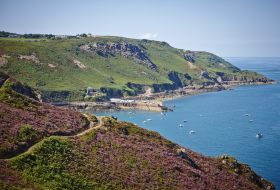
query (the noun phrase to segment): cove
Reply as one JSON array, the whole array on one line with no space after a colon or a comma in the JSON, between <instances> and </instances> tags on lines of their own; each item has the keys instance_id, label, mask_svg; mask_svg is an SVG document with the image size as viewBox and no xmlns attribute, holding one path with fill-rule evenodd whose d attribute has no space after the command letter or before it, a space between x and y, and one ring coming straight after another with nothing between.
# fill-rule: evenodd
<instances>
[{"instance_id":1,"label":"cove","mask_svg":"<svg viewBox=\"0 0 280 190\"><path fill-rule=\"evenodd\" d=\"M271 85L263 85L243 86L235 87L234 90L228 90L216 92L212 92L166 101L165 105L169 107L173 107L174 111L165 114L143 111L127 111L94 113L97 115L112 115L118 117L119 120L129 121L147 129L156 131L170 140L183 146L205 155L212 156L217 156L223 154L228 154L235 157L240 161L250 165L252 169L275 184L276 188L280 188L280 180L279 176L280 170L280 145L279 141L280 137L280 85L278 83ZM280 58L227 58L225 59L241 69L246 69L258 72L276 81L280 81ZM255 137L257 133L262 133L263 137L259 139ZM191 134L190 131L196 132Z\"/></svg>"}]
</instances>

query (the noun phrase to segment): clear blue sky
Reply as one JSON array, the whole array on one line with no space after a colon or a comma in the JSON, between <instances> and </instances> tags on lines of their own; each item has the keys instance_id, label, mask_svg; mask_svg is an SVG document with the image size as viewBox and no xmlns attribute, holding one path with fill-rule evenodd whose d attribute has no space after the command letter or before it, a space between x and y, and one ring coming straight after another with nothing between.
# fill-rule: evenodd
<instances>
[{"instance_id":1,"label":"clear blue sky","mask_svg":"<svg viewBox=\"0 0 280 190\"><path fill-rule=\"evenodd\" d=\"M41 33L64 34L90 33L98 35L112 35L129 37L134 38L148 38L167 42L173 46L184 49L209 51L222 56L280 56L280 0L171 0L91 0L44 0L0 0L0 30L21 33Z\"/></svg>"}]
</instances>

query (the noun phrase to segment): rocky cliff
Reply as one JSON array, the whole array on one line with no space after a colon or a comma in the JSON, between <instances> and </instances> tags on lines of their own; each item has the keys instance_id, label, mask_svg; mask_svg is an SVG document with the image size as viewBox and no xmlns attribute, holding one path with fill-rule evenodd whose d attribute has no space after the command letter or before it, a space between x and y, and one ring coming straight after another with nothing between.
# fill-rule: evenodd
<instances>
[{"instance_id":1,"label":"rocky cliff","mask_svg":"<svg viewBox=\"0 0 280 190\"><path fill-rule=\"evenodd\" d=\"M103 57L114 56L117 54L119 54L127 58L132 58L136 61L143 64L151 69L155 71L157 70L157 66L153 63L152 63L147 54L147 52L145 52L145 47L142 46L142 50L140 46L135 45L122 41L124 42L118 43L91 43L85 44L80 46L80 48L88 53L95 53L98 55Z\"/></svg>"}]
</instances>

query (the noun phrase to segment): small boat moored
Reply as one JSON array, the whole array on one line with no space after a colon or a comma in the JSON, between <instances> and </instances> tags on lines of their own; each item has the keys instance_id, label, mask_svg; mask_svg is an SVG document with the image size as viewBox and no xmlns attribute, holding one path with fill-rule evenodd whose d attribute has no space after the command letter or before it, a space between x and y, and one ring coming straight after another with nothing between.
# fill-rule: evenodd
<instances>
[{"instance_id":1,"label":"small boat moored","mask_svg":"<svg viewBox=\"0 0 280 190\"><path fill-rule=\"evenodd\" d=\"M193 134L197 132L193 130L191 130L190 129L189 134Z\"/></svg>"},{"instance_id":2,"label":"small boat moored","mask_svg":"<svg viewBox=\"0 0 280 190\"><path fill-rule=\"evenodd\" d=\"M262 138L263 135L261 133L257 133L259 134L256 134L256 138Z\"/></svg>"}]
</instances>

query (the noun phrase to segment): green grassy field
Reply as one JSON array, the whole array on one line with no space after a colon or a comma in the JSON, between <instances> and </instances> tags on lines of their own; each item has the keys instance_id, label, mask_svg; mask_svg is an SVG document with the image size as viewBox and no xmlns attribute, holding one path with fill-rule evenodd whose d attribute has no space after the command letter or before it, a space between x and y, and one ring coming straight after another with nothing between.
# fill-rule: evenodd
<instances>
[{"instance_id":1,"label":"green grassy field","mask_svg":"<svg viewBox=\"0 0 280 190\"><path fill-rule=\"evenodd\" d=\"M252 78L264 77L255 73L245 73L219 57L206 52L194 52L194 63L188 63L184 58L184 50L174 48L164 42L145 40L138 40L119 37L99 37L70 38L60 39L53 39L41 38L37 39L15 38L0 38L0 55L9 62L1 65L0 69L19 81L28 85L38 90L46 93L67 91L72 95L72 99L78 99L83 96L86 88L90 86L99 91L102 87L119 90L126 93L135 94L135 89L127 87L127 83L140 84L144 86L151 86L154 84L173 84L168 75L172 70L182 76L186 74L191 77L186 84L193 84L208 81L214 81L211 79L201 79L200 74L203 71L207 71L211 77L217 77L216 73L221 72L233 76L246 76ZM136 45L145 51L150 60L158 67L157 71L151 69L145 65L138 63L135 59L118 54L114 56L109 55L108 57L101 56L95 53L89 53L82 50L80 46L84 44L95 43L121 43L123 42ZM39 61L23 58L19 58L22 56L30 56L32 55ZM81 68L76 65L77 60L86 68Z\"/></svg>"}]
</instances>

